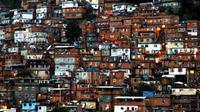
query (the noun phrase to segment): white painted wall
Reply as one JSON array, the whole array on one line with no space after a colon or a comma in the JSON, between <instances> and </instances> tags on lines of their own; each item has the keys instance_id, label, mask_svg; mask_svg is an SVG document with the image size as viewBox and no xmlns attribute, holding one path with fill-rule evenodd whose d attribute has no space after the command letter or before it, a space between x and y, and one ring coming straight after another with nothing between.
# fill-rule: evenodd
<instances>
[{"instance_id":1,"label":"white painted wall","mask_svg":"<svg viewBox=\"0 0 200 112\"><path fill-rule=\"evenodd\" d=\"M172 95L180 96L183 95L196 95L197 93L197 89L191 88L172 88Z\"/></svg>"},{"instance_id":2,"label":"white painted wall","mask_svg":"<svg viewBox=\"0 0 200 112\"><path fill-rule=\"evenodd\" d=\"M42 55L26 55L26 59L42 59Z\"/></svg>"},{"instance_id":3,"label":"white painted wall","mask_svg":"<svg viewBox=\"0 0 200 112\"><path fill-rule=\"evenodd\" d=\"M43 19L47 17L47 7L43 6L44 7L37 8L36 11L36 18L39 19Z\"/></svg>"},{"instance_id":4,"label":"white painted wall","mask_svg":"<svg viewBox=\"0 0 200 112\"><path fill-rule=\"evenodd\" d=\"M187 68L168 68L169 74L170 75L186 75L187 73ZM179 73L179 69L182 69L181 73L180 71Z\"/></svg>"},{"instance_id":5,"label":"white painted wall","mask_svg":"<svg viewBox=\"0 0 200 112\"><path fill-rule=\"evenodd\" d=\"M113 4L112 7L113 11L117 11L124 10L126 9L126 5L122 4Z\"/></svg>"},{"instance_id":6,"label":"white painted wall","mask_svg":"<svg viewBox=\"0 0 200 112\"><path fill-rule=\"evenodd\" d=\"M15 31L14 34L14 42L16 43L21 42L25 42L25 38L27 38L28 32L26 31Z\"/></svg>"},{"instance_id":7,"label":"white painted wall","mask_svg":"<svg viewBox=\"0 0 200 112\"><path fill-rule=\"evenodd\" d=\"M99 0L86 0L93 8L94 9L99 9Z\"/></svg>"},{"instance_id":8,"label":"white painted wall","mask_svg":"<svg viewBox=\"0 0 200 112\"><path fill-rule=\"evenodd\" d=\"M59 70L61 71L55 71L55 76L62 77L71 77L71 75L69 71L63 71Z\"/></svg>"},{"instance_id":9,"label":"white painted wall","mask_svg":"<svg viewBox=\"0 0 200 112\"><path fill-rule=\"evenodd\" d=\"M14 12L14 15L12 19L13 19L13 24L17 23L15 22L20 22L24 23L25 22L33 19L33 11L28 9L28 10L21 12L20 10L16 10L16 9L12 12Z\"/></svg>"},{"instance_id":10,"label":"white painted wall","mask_svg":"<svg viewBox=\"0 0 200 112\"><path fill-rule=\"evenodd\" d=\"M95 4L99 3L99 0L85 0L91 4Z\"/></svg>"},{"instance_id":11,"label":"white painted wall","mask_svg":"<svg viewBox=\"0 0 200 112\"><path fill-rule=\"evenodd\" d=\"M47 107L45 106L38 106L38 108L37 112L47 112Z\"/></svg>"},{"instance_id":12,"label":"white painted wall","mask_svg":"<svg viewBox=\"0 0 200 112\"><path fill-rule=\"evenodd\" d=\"M155 51L160 51L162 47L161 44L138 44L138 48L145 48L145 52L146 51L150 53L155 53Z\"/></svg>"},{"instance_id":13,"label":"white painted wall","mask_svg":"<svg viewBox=\"0 0 200 112\"><path fill-rule=\"evenodd\" d=\"M183 48L184 47L184 43L182 42L167 42L166 48L170 48L168 49L173 48Z\"/></svg>"},{"instance_id":14,"label":"white painted wall","mask_svg":"<svg viewBox=\"0 0 200 112\"><path fill-rule=\"evenodd\" d=\"M182 53L180 52L185 53L191 53L195 54L196 48L171 48L173 49L168 49L167 52L168 54L173 53Z\"/></svg>"},{"instance_id":15,"label":"white painted wall","mask_svg":"<svg viewBox=\"0 0 200 112\"><path fill-rule=\"evenodd\" d=\"M193 31L191 31L187 33L189 34L187 35L194 36L198 36L198 32L196 31L197 32Z\"/></svg>"},{"instance_id":16,"label":"white painted wall","mask_svg":"<svg viewBox=\"0 0 200 112\"><path fill-rule=\"evenodd\" d=\"M74 64L75 62L75 58L73 57L57 57L59 58L55 58L55 64Z\"/></svg>"},{"instance_id":17,"label":"white painted wall","mask_svg":"<svg viewBox=\"0 0 200 112\"><path fill-rule=\"evenodd\" d=\"M92 8L97 10L98 8L99 10L99 4L91 4Z\"/></svg>"},{"instance_id":18,"label":"white painted wall","mask_svg":"<svg viewBox=\"0 0 200 112\"><path fill-rule=\"evenodd\" d=\"M0 30L0 40L6 39L5 38L5 32L2 30Z\"/></svg>"},{"instance_id":19,"label":"white painted wall","mask_svg":"<svg viewBox=\"0 0 200 112\"><path fill-rule=\"evenodd\" d=\"M41 7L36 9L36 13L47 13L47 7Z\"/></svg>"},{"instance_id":20,"label":"white painted wall","mask_svg":"<svg viewBox=\"0 0 200 112\"><path fill-rule=\"evenodd\" d=\"M37 13L36 16L37 19L43 19L47 17L47 13Z\"/></svg>"},{"instance_id":21,"label":"white painted wall","mask_svg":"<svg viewBox=\"0 0 200 112\"><path fill-rule=\"evenodd\" d=\"M18 47L11 47L13 48L8 48L8 52L11 53L18 53Z\"/></svg>"},{"instance_id":22,"label":"white painted wall","mask_svg":"<svg viewBox=\"0 0 200 112\"><path fill-rule=\"evenodd\" d=\"M123 49L119 49L113 48L115 49L111 49L111 56L116 57L116 56L121 57L123 56L124 53L128 58L129 60L130 58L130 49L129 48Z\"/></svg>"},{"instance_id":23,"label":"white painted wall","mask_svg":"<svg viewBox=\"0 0 200 112\"><path fill-rule=\"evenodd\" d=\"M28 38L28 42L30 43L39 42L43 42L48 41L46 38L42 37L37 38L35 37L31 37L33 38Z\"/></svg>"},{"instance_id":24,"label":"white painted wall","mask_svg":"<svg viewBox=\"0 0 200 112\"><path fill-rule=\"evenodd\" d=\"M72 66L70 65L55 65L55 70L58 71L63 71L70 70L68 69Z\"/></svg>"},{"instance_id":25,"label":"white painted wall","mask_svg":"<svg viewBox=\"0 0 200 112\"><path fill-rule=\"evenodd\" d=\"M76 72L76 79L83 80L89 79L88 78L88 72Z\"/></svg>"},{"instance_id":26,"label":"white painted wall","mask_svg":"<svg viewBox=\"0 0 200 112\"><path fill-rule=\"evenodd\" d=\"M129 106L129 110L132 110L133 107L135 109L133 110L138 110L138 106L130 106L120 105L116 105L118 106L114 106L114 112L125 112L125 109L126 111ZM133 111L133 112L134 112L135 111Z\"/></svg>"},{"instance_id":27,"label":"white painted wall","mask_svg":"<svg viewBox=\"0 0 200 112\"><path fill-rule=\"evenodd\" d=\"M9 109L0 109L0 111L5 112L16 112L16 108L13 108Z\"/></svg>"},{"instance_id":28,"label":"white painted wall","mask_svg":"<svg viewBox=\"0 0 200 112\"><path fill-rule=\"evenodd\" d=\"M113 4L112 6L112 10L113 12L118 11L123 11L132 12L137 8L129 4L124 4L120 3L118 4Z\"/></svg>"},{"instance_id":29,"label":"white painted wall","mask_svg":"<svg viewBox=\"0 0 200 112\"><path fill-rule=\"evenodd\" d=\"M30 42L28 43L38 42L47 41L46 36L47 38L47 33L41 32L35 32L21 31L15 31L14 36L14 41L15 43L22 42Z\"/></svg>"},{"instance_id":30,"label":"white painted wall","mask_svg":"<svg viewBox=\"0 0 200 112\"><path fill-rule=\"evenodd\" d=\"M137 9L135 8L137 7L134 7L130 5L128 5L127 8L127 12L132 12Z\"/></svg>"},{"instance_id":31,"label":"white painted wall","mask_svg":"<svg viewBox=\"0 0 200 112\"><path fill-rule=\"evenodd\" d=\"M67 2L62 2L62 8L67 8L78 7L78 3L75 1L65 1Z\"/></svg>"},{"instance_id":32,"label":"white painted wall","mask_svg":"<svg viewBox=\"0 0 200 112\"><path fill-rule=\"evenodd\" d=\"M40 70L42 69L38 70L33 70L33 71L37 76L38 77L42 78L47 77L48 77L48 75L45 70Z\"/></svg>"},{"instance_id":33,"label":"white painted wall","mask_svg":"<svg viewBox=\"0 0 200 112\"><path fill-rule=\"evenodd\" d=\"M21 51L21 55L26 56L27 54L27 50L21 50L20 53Z\"/></svg>"},{"instance_id":34,"label":"white painted wall","mask_svg":"<svg viewBox=\"0 0 200 112\"><path fill-rule=\"evenodd\" d=\"M164 6L169 7L167 6L175 7L179 7L181 5L177 2L168 2L170 3L167 2L165 3L163 3L162 6Z\"/></svg>"},{"instance_id":35,"label":"white painted wall","mask_svg":"<svg viewBox=\"0 0 200 112\"><path fill-rule=\"evenodd\" d=\"M33 19L33 14L31 13L24 13L23 15L22 13L22 18L25 19Z\"/></svg>"}]
</instances>

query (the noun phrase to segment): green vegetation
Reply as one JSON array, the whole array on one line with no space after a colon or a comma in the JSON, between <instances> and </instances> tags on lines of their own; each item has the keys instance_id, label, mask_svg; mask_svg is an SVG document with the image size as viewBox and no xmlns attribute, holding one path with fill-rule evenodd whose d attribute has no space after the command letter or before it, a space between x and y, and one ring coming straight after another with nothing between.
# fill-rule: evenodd
<instances>
[{"instance_id":1,"label":"green vegetation","mask_svg":"<svg viewBox=\"0 0 200 112\"><path fill-rule=\"evenodd\" d=\"M92 20L96 18L96 16L93 11L94 11L94 10L89 2L88 2L84 0L78 3L80 4L78 5L85 6L86 10L86 11L83 15L82 21L83 20L87 20L88 21Z\"/></svg>"},{"instance_id":2,"label":"green vegetation","mask_svg":"<svg viewBox=\"0 0 200 112\"><path fill-rule=\"evenodd\" d=\"M163 8L165 7L160 7L160 10L163 11L168 12L170 14L174 14L180 16L181 19L192 20L199 20L200 18L200 12L199 8L200 6L193 3L192 0L182 0L181 2L180 0L181 6L181 7L179 11L178 12L174 12L170 7L167 7Z\"/></svg>"},{"instance_id":3,"label":"green vegetation","mask_svg":"<svg viewBox=\"0 0 200 112\"><path fill-rule=\"evenodd\" d=\"M193 19L199 20L200 18L200 11L199 9L200 5L196 4L193 3L194 0L176 0L179 1L181 4L181 8L179 12L173 12L172 9L171 9L168 7L164 9L165 11L171 13L171 14L175 14L179 16L184 19L190 19L188 20ZM120 2L126 2L130 3L137 4L144 2L151 2L154 0L120 0ZM163 11L163 8L160 9Z\"/></svg>"},{"instance_id":4,"label":"green vegetation","mask_svg":"<svg viewBox=\"0 0 200 112\"><path fill-rule=\"evenodd\" d=\"M155 91L156 89L156 85L152 83L149 84L145 83L140 83L139 86L138 90L141 91Z\"/></svg>"},{"instance_id":5,"label":"green vegetation","mask_svg":"<svg viewBox=\"0 0 200 112\"><path fill-rule=\"evenodd\" d=\"M135 96L142 96L143 95L143 91L156 91L157 87L154 83L151 83L149 84L141 82L138 87L137 91L133 93Z\"/></svg>"},{"instance_id":6,"label":"green vegetation","mask_svg":"<svg viewBox=\"0 0 200 112\"><path fill-rule=\"evenodd\" d=\"M18 70L18 72L16 76L17 77L30 77L30 78L34 77L34 73L32 71L25 69L21 69L23 70Z\"/></svg>"},{"instance_id":7,"label":"green vegetation","mask_svg":"<svg viewBox=\"0 0 200 112\"><path fill-rule=\"evenodd\" d=\"M12 9L20 8L21 6L21 0L1 0L1 2L9 8Z\"/></svg>"},{"instance_id":8,"label":"green vegetation","mask_svg":"<svg viewBox=\"0 0 200 112\"><path fill-rule=\"evenodd\" d=\"M55 108L54 108L52 112L69 112L69 109L68 109L64 107L57 107Z\"/></svg>"},{"instance_id":9,"label":"green vegetation","mask_svg":"<svg viewBox=\"0 0 200 112\"><path fill-rule=\"evenodd\" d=\"M182 6L182 8L181 8L179 13L178 14L181 18L190 19L198 19L199 21L200 17L200 12L199 8L200 6L195 4L192 2L194 0L181 0Z\"/></svg>"},{"instance_id":10,"label":"green vegetation","mask_svg":"<svg viewBox=\"0 0 200 112\"><path fill-rule=\"evenodd\" d=\"M79 21L77 20L67 20L63 22L68 25L65 27L65 30L66 36L62 37L58 35L56 36L55 37L56 41L59 42L65 42L73 44L74 42L78 40L78 39L82 33L82 30L79 25ZM63 40L65 41L62 41Z\"/></svg>"},{"instance_id":11,"label":"green vegetation","mask_svg":"<svg viewBox=\"0 0 200 112\"><path fill-rule=\"evenodd\" d=\"M77 40L80 35L81 35L82 31L79 25L77 24L79 23L73 22L69 22L66 27L67 35L67 42L71 43L72 41L72 43Z\"/></svg>"}]
</instances>

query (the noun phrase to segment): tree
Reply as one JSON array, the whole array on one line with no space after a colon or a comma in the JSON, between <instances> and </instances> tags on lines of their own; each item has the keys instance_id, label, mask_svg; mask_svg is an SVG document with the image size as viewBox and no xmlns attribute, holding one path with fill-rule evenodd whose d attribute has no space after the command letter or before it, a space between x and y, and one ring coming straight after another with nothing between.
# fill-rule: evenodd
<instances>
[{"instance_id":1,"label":"tree","mask_svg":"<svg viewBox=\"0 0 200 112\"><path fill-rule=\"evenodd\" d=\"M156 89L156 85L152 83L149 84L145 83L140 83L139 86L139 91L155 91Z\"/></svg>"},{"instance_id":2,"label":"tree","mask_svg":"<svg viewBox=\"0 0 200 112\"><path fill-rule=\"evenodd\" d=\"M180 4L181 2L181 7L178 13L175 13L182 18L187 19L200 19L200 15L199 17L200 13L199 6L198 4L194 4L194 1L193 3L194 0L179 0Z\"/></svg>"},{"instance_id":3,"label":"tree","mask_svg":"<svg viewBox=\"0 0 200 112\"><path fill-rule=\"evenodd\" d=\"M86 10L86 12L87 13L83 14L83 19L86 20L90 21L96 18L96 16L93 12L94 10L90 3L88 3L88 2L84 0L85 1L83 1L79 4L85 6Z\"/></svg>"},{"instance_id":4,"label":"tree","mask_svg":"<svg viewBox=\"0 0 200 112\"><path fill-rule=\"evenodd\" d=\"M24 70L18 70L18 72L16 76L17 77L30 77L30 78L34 77L34 73L31 71L27 69L22 69Z\"/></svg>"},{"instance_id":5,"label":"tree","mask_svg":"<svg viewBox=\"0 0 200 112\"><path fill-rule=\"evenodd\" d=\"M19 8L20 8L21 4L21 0L1 0L2 3L12 9Z\"/></svg>"},{"instance_id":6,"label":"tree","mask_svg":"<svg viewBox=\"0 0 200 112\"><path fill-rule=\"evenodd\" d=\"M64 107L57 107L55 108L54 108L52 112L69 112L69 109L68 109Z\"/></svg>"},{"instance_id":7,"label":"tree","mask_svg":"<svg viewBox=\"0 0 200 112\"><path fill-rule=\"evenodd\" d=\"M143 91L156 91L157 87L154 83L151 83L149 84L141 82L138 87L137 91L134 92L134 95L137 96L142 96L143 95Z\"/></svg>"},{"instance_id":8,"label":"tree","mask_svg":"<svg viewBox=\"0 0 200 112\"><path fill-rule=\"evenodd\" d=\"M69 22L66 27L66 30L67 36L66 36L68 44L69 43L73 43L73 42L78 40L78 39L82 33L82 31L77 22Z\"/></svg>"}]
</instances>

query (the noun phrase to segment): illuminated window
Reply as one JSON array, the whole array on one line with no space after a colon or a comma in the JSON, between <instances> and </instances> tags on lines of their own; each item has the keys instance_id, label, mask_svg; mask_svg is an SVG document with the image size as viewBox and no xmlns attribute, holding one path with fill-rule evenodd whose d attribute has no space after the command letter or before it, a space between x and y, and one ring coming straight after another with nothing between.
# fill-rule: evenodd
<instances>
[{"instance_id":1,"label":"illuminated window","mask_svg":"<svg viewBox=\"0 0 200 112\"><path fill-rule=\"evenodd\" d=\"M22 87L18 87L18 91L22 91L23 88Z\"/></svg>"}]
</instances>

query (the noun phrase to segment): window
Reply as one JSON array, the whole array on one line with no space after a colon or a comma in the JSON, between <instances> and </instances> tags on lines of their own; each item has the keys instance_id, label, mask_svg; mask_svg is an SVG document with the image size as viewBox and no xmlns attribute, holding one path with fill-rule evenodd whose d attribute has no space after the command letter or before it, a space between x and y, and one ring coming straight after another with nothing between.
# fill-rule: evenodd
<instances>
[{"instance_id":1,"label":"window","mask_svg":"<svg viewBox=\"0 0 200 112\"><path fill-rule=\"evenodd\" d=\"M25 91L29 91L29 87L25 87Z\"/></svg>"},{"instance_id":2,"label":"window","mask_svg":"<svg viewBox=\"0 0 200 112\"><path fill-rule=\"evenodd\" d=\"M137 82L137 79L134 79L134 82Z\"/></svg>"},{"instance_id":3,"label":"window","mask_svg":"<svg viewBox=\"0 0 200 112\"><path fill-rule=\"evenodd\" d=\"M178 72L182 72L182 68L178 68Z\"/></svg>"},{"instance_id":4,"label":"window","mask_svg":"<svg viewBox=\"0 0 200 112\"><path fill-rule=\"evenodd\" d=\"M24 96L25 98L29 98L29 94L25 94Z\"/></svg>"},{"instance_id":5,"label":"window","mask_svg":"<svg viewBox=\"0 0 200 112\"><path fill-rule=\"evenodd\" d=\"M121 106L121 110L124 110L123 106L122 108Z\"/></svg>"},{"instance_id":6,"label":"window","mask_svg":"<svg viewBox=\"0 0 200 112\"><path fill-rule=\"evenodd\" d=\"M113 49L113 52L117 52L118 50L117 49Z\"/></svg>"},{"instance_id":7,"label":"window","mask_svg":"<svg viewBox=\"0 0 200 112\"><path fill-rule=\"evenodd\" d=\"M157 47L157 45L154 45L154 47Z\"/></svg>"},{"instance_id":8,"label":"window","mask_svg":"<svg viewBox=\"0 0 200 112\"><path fill-rule=\"evenodd\" d=\"M171 67L170 72L174 72L174 69L172 68Z\"/></svg>"},{"instance_id":9,"label":"window","mask_svg":"<svg viewBox=\"0 0 200 112\"><path fill-rule=\"evenodd\" d=\"M192 26L195 27L198 25L196 23L192 23Z\"/></svg>"},{"instance_id":10,"label":"window","mask_svg":"<svg viewBox=\"0 0 200 112\"><path fill-rule=\"evenodd\" d=\"M22 98L22 94L17 95L20 97L18 98Z\"/></svg>"},{"instance_id":11,"label":"window","mask_svg":"<svg viewBox=\"0 0 200 112\"><path fill-rule=\"evenodd\" d=\"M162 100L162 104L165 104L165 100Z\"/></svg>"},{"instance_id":12,"label":"window","mask_svg":"<svg viewBox=\"0 0 200 112\"><path fill-rule=\"evenodd\" d=\"M134 107L132 107L132 111L134 111Z\"/></svg>"}]
</instances>

